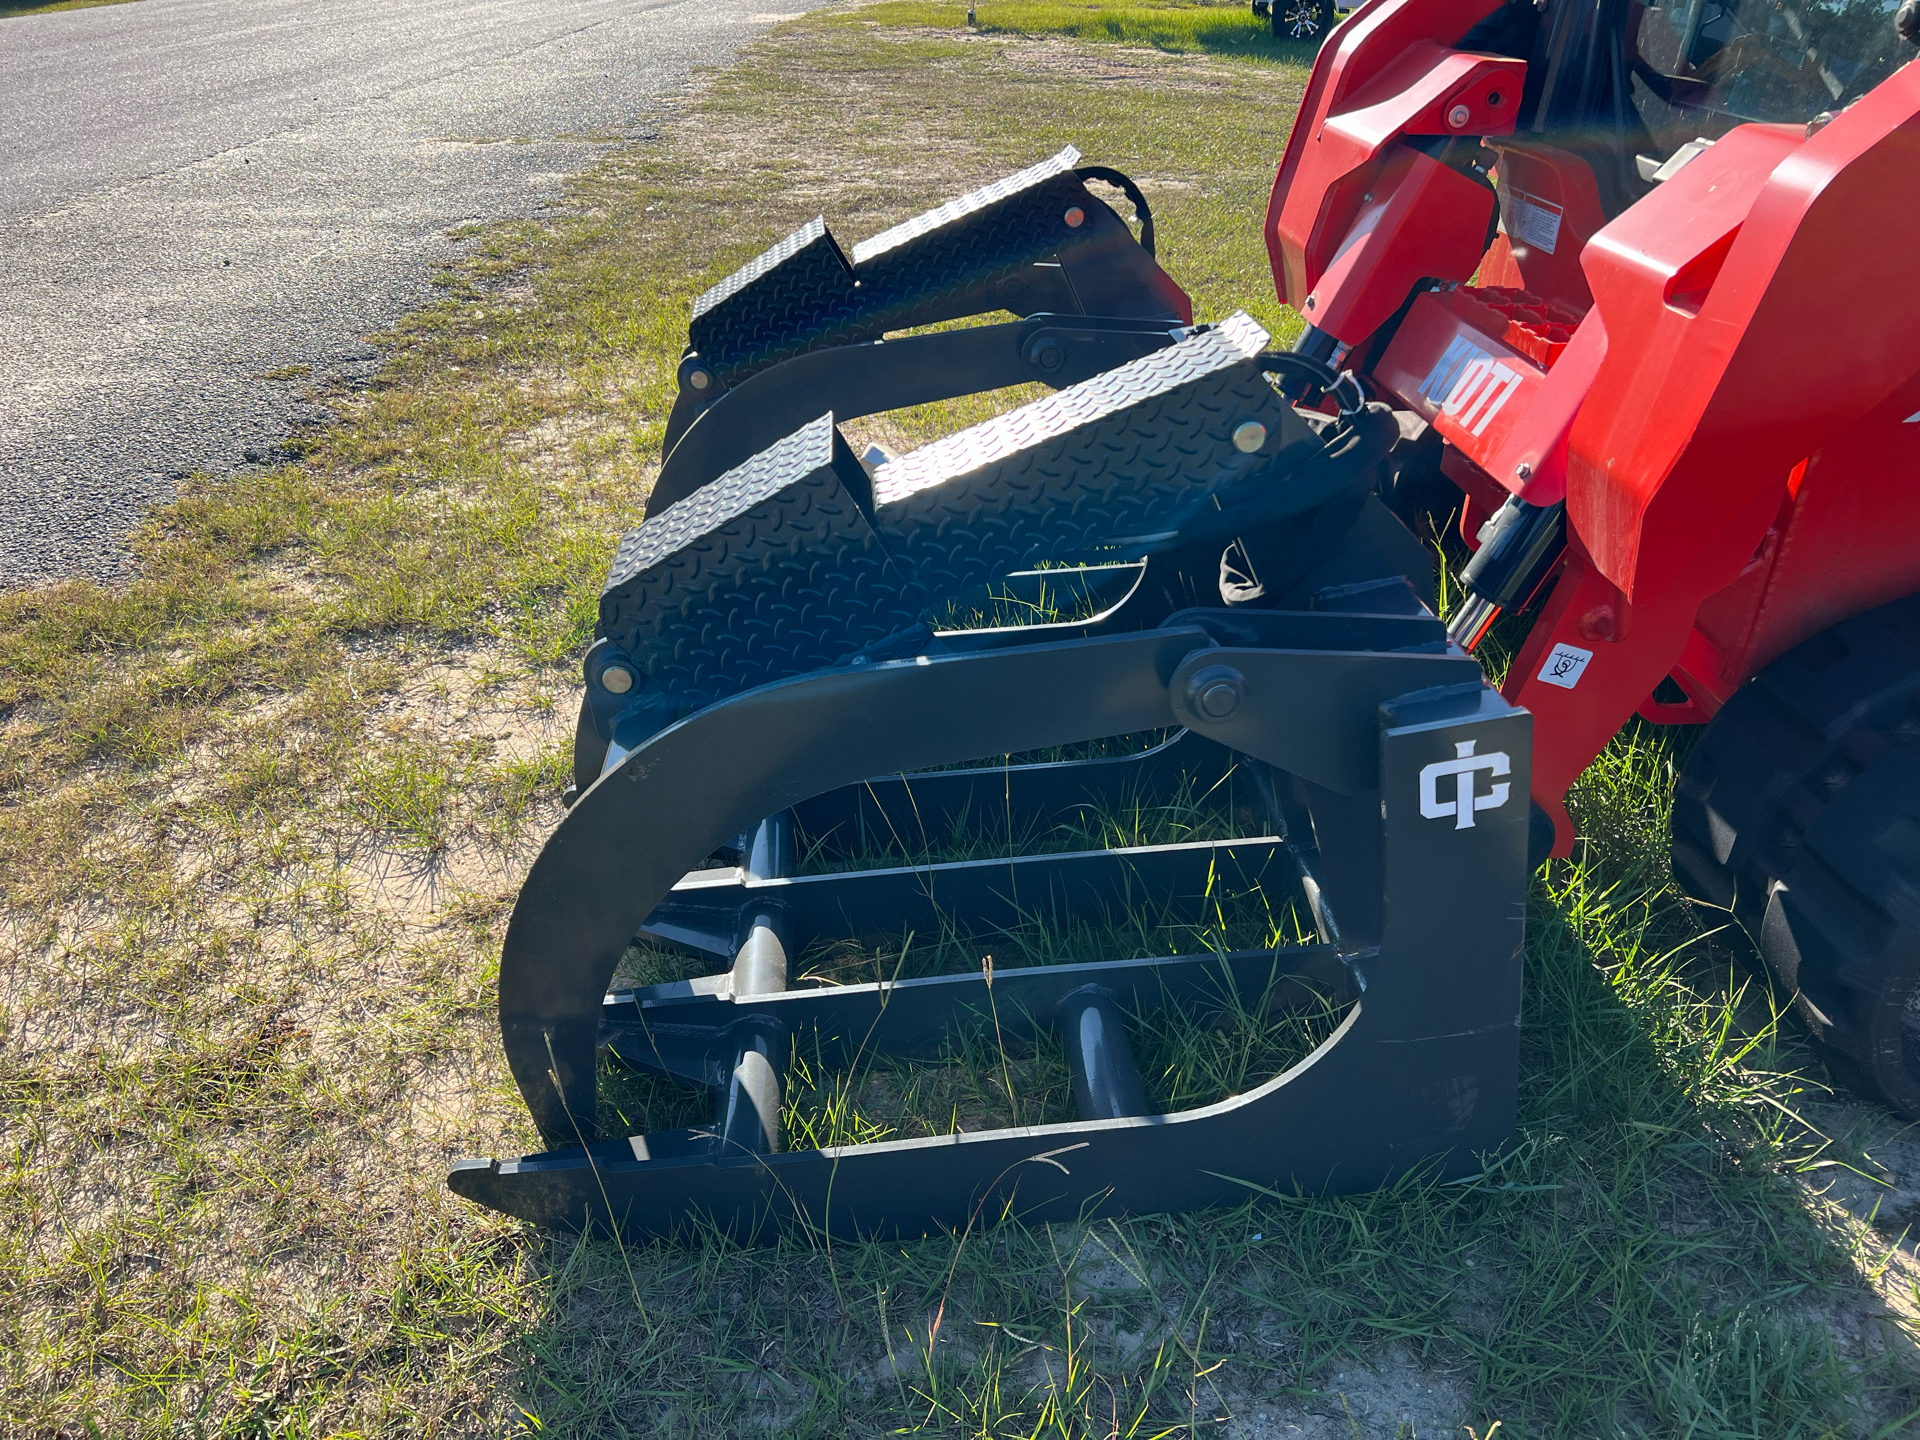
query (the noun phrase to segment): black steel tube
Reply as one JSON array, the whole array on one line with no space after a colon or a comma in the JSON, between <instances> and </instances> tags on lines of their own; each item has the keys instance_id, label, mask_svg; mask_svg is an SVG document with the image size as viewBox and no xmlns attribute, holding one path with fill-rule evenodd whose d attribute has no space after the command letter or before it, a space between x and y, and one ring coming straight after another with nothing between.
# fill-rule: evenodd
<instances>
[{"instance_id":1,"label":"black steel tube","mask_svg":"<svg viewBox=\"0 0 1920 1440\"><path fill-rule=\"evenodd\" d=\"M724 1083L717 1096L717 1124L723 1153L736 1150L775 1154L784 1147L780 1110L786 1047L784 1027L770 1017L756 1016L735 1026L737 1037ZM782 993L787 988L788 956L786 917L775 907L755 913L730 971L730 990L737 1004L753 996ZM792 816L783 812L765 820L751 832L743 866L749 875L761 879L788 878L797 866Z\"/></svg>"},{"instance_id":2,"label":"black steel tube","mask_svg":"<svg viewBox=\"0 0 1920 1440\"><path fill-rule=\"evenodd\" d=\"M1066 1048L1075 1100L1081 1118L1088 1121L1150 1114L1139 1075L1133 1060L1123 1020L1110 989L1089 984L1064 997L1056 1014Z\"/></svg>"},{"instance_id":3,"label":"black steel tube","mask_svg":"<svg viewBox=\"0 0 1920 1440\"><path fill-rule=\"evenodd\" d=\"M1502 610L1524 609L1560 558L1565 548L1565 502L1539 507L1513 496L1502 505L1481 532L1479 548L1460 576L1463 587Z\"/></svg>"},{"instance_id":4,"label":"black steel tube","mask_svg":"<svg viewBox=\"0 0 1920 1440\"><path fill-rule=\"evenodd\" d=\"M742 866L750 877L760 879L782 879L792 877L797 866L793 818L790 812L783 811L761 822L750 834Z\"/></svg>"},{"instance_id":5,"label":"black steel tube","mask_svg":"<svg viewBox=\"0 0 1920 1440\"><path fill-rule=\"evenodd\" d=\"M788 959L786 940L787 918L770 908L768 912L755 914L747 935L739 949L730 974L730 991L736 997L783 993L787 987Z\"/></svg>"},{"instance_id":6,"label":"black steel tube","mask_svg":"<svg viewBox=\"0 0 1920 1440\"><path fill-rule=\"evenodd\" d=\"M783 1149L783 1128L780 1121L781 1085L787 1039L777 1022L767 1021L748 1025L735 1049L733 1061L722 1095L716 1126L720 1137L722 1157L742 1150L757 1154L775 1153Z\"/></svg>"}]
</instances>

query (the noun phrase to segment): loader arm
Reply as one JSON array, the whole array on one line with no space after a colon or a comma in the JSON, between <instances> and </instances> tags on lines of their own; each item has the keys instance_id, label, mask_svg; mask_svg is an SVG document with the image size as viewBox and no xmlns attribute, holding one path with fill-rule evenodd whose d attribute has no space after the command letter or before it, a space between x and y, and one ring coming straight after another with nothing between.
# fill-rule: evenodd
<instances>
[{"instance_id":1,"label":"loader arm","mask_svg":"<svg viewBox=\"0 0 1920 1440\"><path fill-rule=\"evenodd\" d=\"M1468 279L1485 249L1495 198L1466 139L1510 133L1525 89L1526 64L1510 57L1457 51L1451 47L1497 5L1480 0L1386 0L1357 11L1330 36L1317 64L1274 185L1264 231L1279 297L1299 310L1311 327L1304 351L1326 354L1358 345L1395 314L1418 279Z\"/></svg>"}]
</instances>

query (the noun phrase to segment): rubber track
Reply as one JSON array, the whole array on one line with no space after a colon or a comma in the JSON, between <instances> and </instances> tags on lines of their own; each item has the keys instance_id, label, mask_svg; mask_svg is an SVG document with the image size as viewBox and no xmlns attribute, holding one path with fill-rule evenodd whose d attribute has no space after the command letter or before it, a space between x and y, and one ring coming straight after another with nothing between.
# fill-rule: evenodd
<instances>
[{"instance_id":1,"label":"rubber track","mask_svg":"<svg viewBox=\"0 0 1920 1440\"><path fill-rule=\"evenodd\" d=\"M1731 909L1781 983L1796 993L1796 1004L1844 1083L1920 1118L1920 1078L1902 1033L1902 1011L1920 979L1920 597L1912 597L1851 619L1805 642L1768 666L1719 712L1689 759L1677 788L1673 819L1675 872L1690 894Z\"/></svg>"},{"instance_id":2,"label":"rubber track","mask_svg":"<svg viewBox=\"0 0 1920 1440\"><path fill-rule=\"evenodd\" d=\"M1142 536L1169 535L1225 487L1241 482L1315 443L1305 425L1278 397L1254 364L1268 337L1250 318L1238 314L1217 328L903 457L867 477L825 416L652 518L623 538L601 598L600 633L636 662L652 686L696 707L769 680L838 663L915 629L923 609L1034 562L1101 556L1125 540L1129 558L1140 553ZM1247 454L1233 444L1233 430L1249 420L1266 426L1265 445Z\"/></svg>"}]
</instances>

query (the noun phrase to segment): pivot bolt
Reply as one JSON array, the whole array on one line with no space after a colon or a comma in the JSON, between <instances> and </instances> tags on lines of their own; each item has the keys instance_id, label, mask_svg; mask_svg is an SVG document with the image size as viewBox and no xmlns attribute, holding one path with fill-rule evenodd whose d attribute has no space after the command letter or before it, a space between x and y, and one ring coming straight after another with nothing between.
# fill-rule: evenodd
<instances>
[{"instance_id":1,"label":"pivot bolt","mask_svg":"<svg viewBox=\"0 0 1920 1440\"><path fill-rule=\"evenodd\" d=\"M1516 478L1522 481L1530 480L1534 472L1531 464L1522 461L1515 469Z\"/></svg>"},{"instance_id":2,"label":"pivot bolt","mask_svg":"<svg viewBox=\"0 0 1920 1440\"><path fill-rule=\"evenodd\" d=\"M1223 665L1212 665L1198 670L1189 679L1185 688L1185 697L1189 707L1199 718L1211 722L1220 722L1227 719L1236 711L1245 695L1245 679L1238 671Z\"/></svg>"},{"instance_id":3,"label":"pivot bolt","mask_svg":"<svg viewBox=\"0 0 1920 1440\"><path fill-rule=\"evenodd\" d=\"M695 369L689 373L688 382L691 387L696 390L705 390L712 384L712 378L710 373L703 369Z\"/></svg>"},{"instance_id":4,"label":"pivot bolt","mask_svg":"<svg viewBox=\"0 0 1920 1440\"><path fill-rule=\"evenodd\" d=\"M1035 341L1028 351L1028 360L1036 369L1049 374L1059 371L1066 361L1066 350L1055 337L1043 336Z\"/></svg>"},{"instance_id":5,"label":"pivot bolt","mask_svg":"<svg viewBox=\"0 0 1920 1440\"><path fill-rule=\"evenodd\" d=\"M603 669L600 675L600 683L604 689L613 694L620 695L627 693L634 687L634 674L623 665L613 664Z\"/></svg>"},{"instance_id":6,"label":"pivot bolt","mask_svg":"<svg viewBox=\"0 0 1920 1440\"><path fill-rule=\"evenodd\" d=\"M1085 222L1085 212L1081 207L1075 206L1067 209L1063 217L1066 224L1069 228L1078 228Z\"/></svg>"},{"instance_id":7,"label":"pivot bolt","mask_svg":"<svg viewBox=\"0 0 1920 1440\"><path fill-rule=\"evenodd\" d=\"M1242 453L1251 454L1257 452L1263 445L1267 437L1266 427L1258 421L1245 421L1235 427L1231 434L1232 442L1236 450Z\"/></svg>"},{"instance_id":8,"label":"pivot bolt","mask_svg":"<svg viewBox=\"0 0 1920 1440\"><path fill-rule=\"evenodd\" d=\"M1465 103L1454 105L1447 113L1447 121L1450 127L1456 129L1464 128L1471 118L1471 110Z\"/></svg>"}]
</instances>

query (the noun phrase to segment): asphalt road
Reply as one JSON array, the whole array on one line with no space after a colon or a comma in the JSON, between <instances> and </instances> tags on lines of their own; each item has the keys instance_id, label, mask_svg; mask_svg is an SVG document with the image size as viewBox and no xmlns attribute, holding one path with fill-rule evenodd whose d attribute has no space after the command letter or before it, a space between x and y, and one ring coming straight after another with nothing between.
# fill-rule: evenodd
<instances>
[{"instance_id":1,"label":"asphalt road","mask_svg":"<svg viewBox=\"0 0 1920 1440\"><path fill-rule=\"evenodd\" d=\"M298 384L259 378L292 365L351 378L377 363L363 338L432 296L431 276L457 251L447 232L465 222L533 214L557 201L561 179L591 163L609 137L639 134L696 67L721 62L765 24L818 0L139 0L135 3L0 20L0 585L124 572L124 538L149 504L171 498L182 475L271 461L300 411Z\"/></svg>"}]
</instances>

